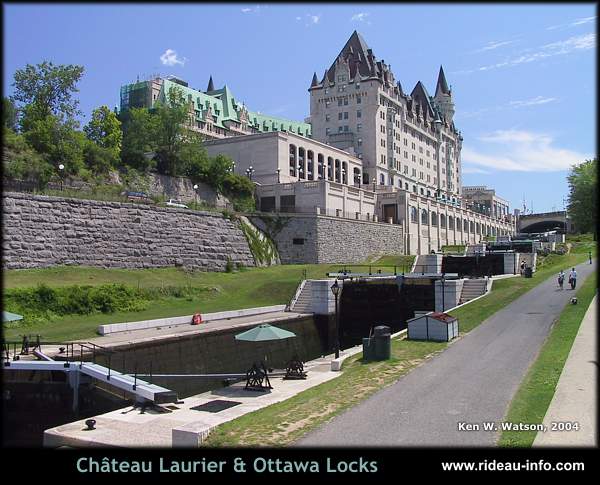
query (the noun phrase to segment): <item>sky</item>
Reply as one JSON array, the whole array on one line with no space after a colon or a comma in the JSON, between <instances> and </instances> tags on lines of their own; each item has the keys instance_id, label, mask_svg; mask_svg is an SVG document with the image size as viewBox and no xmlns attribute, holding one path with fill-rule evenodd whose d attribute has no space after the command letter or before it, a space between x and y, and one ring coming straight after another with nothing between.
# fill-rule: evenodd
<instances>
[{"instance_id":1,"label":"sky","mask_svg":"<svg viewBox=\"0 0 600 485\"><path fill-rule=\"evenodd\" d=\"M86 71L78 86L82 125L88 121L92 110L100 105L118 106L120 86L154 74L179 76L195 88L205 90L211 74L217 89L227 84L235 98L252 110L301 121L309 115L309 86L315 70L320 79L354 30L358 30L377 58L389 64L406 93L411 91L419 79L433 95L440 64L452 89L456 107L455 124L463 135L462 165L463 185L486 185L516 208L542 212L563 209L568 193L567 175L571 166L596 156L596 5L592 3L539 4L360 4L289 3L285 4L16 4L3 3L4 95L11 95L14 71L47 60L57 64L82 64Z\"/></svg>"}]
</instances>

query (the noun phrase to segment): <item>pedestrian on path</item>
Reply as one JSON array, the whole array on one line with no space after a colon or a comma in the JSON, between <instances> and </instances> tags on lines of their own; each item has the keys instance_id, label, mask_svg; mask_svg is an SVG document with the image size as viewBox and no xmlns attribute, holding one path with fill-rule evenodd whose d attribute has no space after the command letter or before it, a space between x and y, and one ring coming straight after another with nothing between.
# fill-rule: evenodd
<instances>
[{"instance_id":1,"label":"pedestrian on path","mask_svg":"<svg viewBox=\"0 0 600 485\"><path fill-rule=\"evenodd\" d=\"M577 274L575 268L572 268L572 269L569 276L569 282L571 286L572 291L573 290L576 288Z\"/></svg>"},{"instance_id":2,"label":"pedestrian on path","mask_svg":"<svg viewBox=\"0 0 600 485\"><path fill-rule=\"evenodd\" d=\"M561 270L558 276L558 283L561 290L563 289L563 286L565 275L563 271L564 270Z\"/></svg>"},{"instance_id":3,"label":"pedestrian on path","mask_svg":"<svg viewBox=\"0 0 600 485\"><path fill-rule=\"evenodd\" d=\"M526 264L525 260L522 260L521 265L521 275L523 275L525 270Z\"/></svg>"},{"instance_id":4,"label":"pedestrian on path","mask_svg":"<svg viewBox=\"0 0 600 485\"><path fill-rule=\"evenodd\" d=\"M592 253L593 252L589 251L589 264L592 264Z\"/></svg>"}]
</instances>

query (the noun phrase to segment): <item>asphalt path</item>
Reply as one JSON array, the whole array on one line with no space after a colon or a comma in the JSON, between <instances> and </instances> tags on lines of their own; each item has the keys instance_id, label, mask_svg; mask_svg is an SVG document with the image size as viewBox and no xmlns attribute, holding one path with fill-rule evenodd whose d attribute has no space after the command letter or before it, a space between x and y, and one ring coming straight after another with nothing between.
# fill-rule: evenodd
<instances>
[{"instance_id":1,"label":"asphalt path","mask_svg":"<svg viewBox=\"0 0 600 485\"><path fill-rule=\"evenodd\" d=\"M499 430L484 431L483 422L499 426L505 416L511 401L528 369L535 359L553 323L574 294L565 280L565 290L559 290L556 278L552 276L486 320L467 335L450 345L446 350L401 378L394 384L386 388L297 441L294 446L374 447L379 446L437 446L441 447L480 446L494 446L500 434ZM595 262L577 265L578 286L597 268ZM467 431L462 423L481 426L479 430Z\"/></svg>"}]
</instances>

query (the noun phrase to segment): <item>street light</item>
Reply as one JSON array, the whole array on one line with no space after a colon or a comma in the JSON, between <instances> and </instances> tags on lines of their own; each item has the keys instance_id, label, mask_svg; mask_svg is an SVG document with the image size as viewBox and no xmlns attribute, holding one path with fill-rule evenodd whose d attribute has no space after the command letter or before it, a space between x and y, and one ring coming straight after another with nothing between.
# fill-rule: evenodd
<instances>
[{"instance_id":1,"label":"street light","mask_svg":"<svg viewBox=\"0 0 600 485\"><path fill-rule=\"evenodd\" d=\"M236 166L235 162L232 162L231 171L231 173L235 173L235 164Z\"/></svg>"},{"instance_id":2,"label":"street light","mask_svg":"<svg viewBox=\"0 0 600 485\"><path fill-rule=\"evenodd\" d=\"M197 191L199 187L198 184L194 184L193 188L195 193L195 200L196 210L197 208Z\"/></svg>"},{"instance_id":3,"label":"street light","mask_svg":"<svg viewBox=\"0 0 600 485\"><path fill-rule=\"evenodd\" d=\"M65 167L63 164L59 164L58 168L59 170L60 179L61 187L61 191L63 191L63 176Z\"/></svg>"},{"instance_id":4,"label":"street light","mask_svg":"<svg viewBox=\"0 0 600 485\"><path fill-rule=\"evenodd\" d=\"M281 169L279 168L277 168L276 173L277 171L278 184L282 182L280 182L280 177Z\"/></svg>"},{"instance_id":5,"label":"street light","mask_svg":"<svg viewBox=\"0 0 600 485\"><path fill-rule=\"evenodd\" d=\"M374 177L372 178L373 188L373 192L377 191L376 190L376 178Z\"/></svg>"},{"instance_id":6,"label":"street light","mask_svg":"<svg viewBox=\"0 0 600 485\"><path fill-rule=\"evenodd\" d=\"M335 298L335 339L334 343L335 359L339 358L339 323L338 300L338 296L341 288L338 283L337 278L334 283L331 287L331 290Z\"/></svg>"},{"instance_id":7,"label":"street light","mask_svg":"<svg viewBox=\"0 0 600 485\"><path fill-rule=\"evenodd\" d=\"M255 171L252 166L251 164L247 170L246 169L246 174L249 179L252 180L252 176Z\"/></svg>"}]
</instances>

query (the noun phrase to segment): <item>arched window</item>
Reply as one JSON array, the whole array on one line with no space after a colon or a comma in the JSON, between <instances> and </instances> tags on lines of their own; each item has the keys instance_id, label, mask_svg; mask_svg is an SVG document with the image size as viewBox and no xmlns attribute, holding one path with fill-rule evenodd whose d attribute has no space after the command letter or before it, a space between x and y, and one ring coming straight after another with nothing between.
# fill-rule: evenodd
<instances>
[{"instance_id":1,"label":"arched window","mask_svg":"<svg viewBox=\"0 0 600 485\"><path fill-rule=\"evenodd\" d=\"M313 180L315 179L314 168L314 155L313 151L309 150L307 152L307 179L309 180Z\"/></svg>"},{"instance_id":2,"label":"arched window","mask_svg":"<svg viewBox=\"0 0 600 485\"><path fill-rule=\"evenodd\" d=\"M327 179L331 181L333 181L333 159L332 157L328 157L327 162Z\"/></svg>"},{"instance_id":3,"label":"arched window","mask_svg":"<svg viewBox=\"0 0 600 485\"><path fill-rule=\"evenodd\" d=\"M360 168L355 167L353 170L353 177L354 185L360 185L361 181L361 175Z\"/></svg>"},{"instance_id":4,"label":"arched window","mask_svg":"<svg viewBox=\"0 0 600 485\"><path fill-rule=\"evenodd\" d=\"M340 161L339 159L335 159L335 182L338 182L338 184L341 180L340 173L341 169L340 165Z\"/></svg>"},{"instance_id":5,"label":"arched window","mask_svg":"<svg viewBox=\"0 0 600 485\"><path fill-rule=\"evenodd\" d=\"M464 228L464 232L468 233L469 231L469 221L465 220L464 221L464 225L463 223Z\"/></svg>"},{"instance_id":6,"label":"arched window","mask_svg":"<svg viewBox=\"0 0 600 485\"><path fill-rule=\"evenodd\" d=\"M463 227L461 218L457 217L456 220L456 228L457 230L462 232L463 231Z\"/></svg>"},{"instance_id":7,"label":"arched window","mask_svg":"<svg viewBox=\"0 0 600 485\"><path fill-rule=\"evenodd\" d=\"M438 222L437 213L434 211L432 211L431 214L431 225L433 226L437 226Z\"/></svg>"},{"instance_id":8,"label":"arched window","mask_svg":"<svg viewBox=\"0 0 600 485\"><path fill-rule=\"evenodd\" d=\"M296 146L292 144L290 144L289 153L289 164L290 176L296 176Z\"/></svg>"},{"instance_id":9,"label":"arched window","mask_svg":"<svg viewBox=\"0 0 600 485\"><path fill-rule=\"evenodd\" d=\"M323 155L319 153L317 158L318 162L318 179L320 180L324 178L324 157Z\"/></svg>"},{"instance_id":10,"label":"arched window","mask_svg":"<svg viewBox=\"0 0 600 485\"><path fill-rule=\"evenodd\" d=\"M384 174L380 174L380 185L385 185L385 176Z\"/></svg>"},{"instance_id":11,"label":"arched window","mask_svg":"<svg viewBox=\"0 0 600 485\"><path fill-rule=\"evenodd\" d=\"M454 230L454 220L453 216L448 216L448 227L450 230Z\"/></svg>"},{"instance_id":12,"label":"arched window","mask_svg":"<svg viewBox=\"0 0 600 485\"><path fill-rule=\"evenodd\" d=\"M342 164L342 183L346 185L348 184L348 171L347 162L343 161Z\"/></svg>"},{"instance_id":13,"label":"arched window","mask_svg":"<svg viewBox=\"0 0 600 485\"><path fill-rule=\"evenodd\" d=\"M299 178L304 179L306 179L305 150L304 148L300 147L298 150L298 174Z\"/></svg>"},{"instance_id":14,"label":"arched window","mask_svg":"<svg viewBox=\"0 0 600 485\"><path fill-rule=\"evenodd\" d=\"M472 234L476 233L475 232L475 226L473 221L469 221L469 232Z\"/></svg>"},{"instance_id":15,"label":"arched window","mask_svg":"<svg viewBox=\"0 0 600 485\"><path fill-rule=\"evenodd\" d=\"M428 225L429 221L428 220L428 214L427 210L423 209L421 211L421 224Z\"/></svg>"},{"instance_id":16,"label":"arched window","mask_svg":"<svg viewBox=\"0 0 600 485\"><path fill-rule=\"evenodd\" d=\"M411 222L416 223L418 222L417 217L417 209L414 207L410 206L410 218Z\"/></svg>"},{"instance_id":17,"label":"arched window","mask_svg":"<svg viewBox=\"0 0 600 485\"><path fill-rule=\"evenodd\" d=\"M440 214L440 227L443 229L447 228L446 227L446 218L445 214Z\"/></svg>"}]
</instances>

